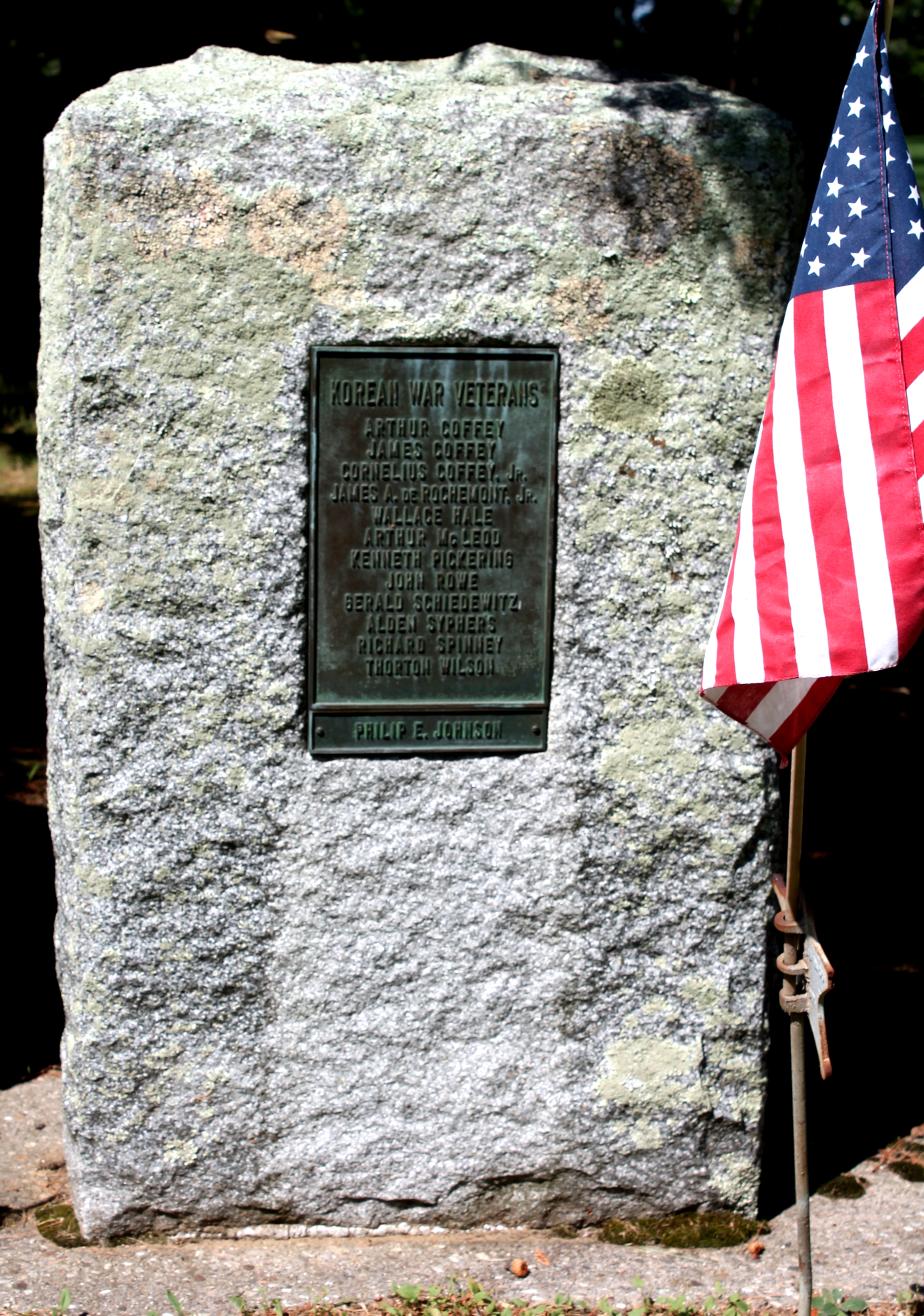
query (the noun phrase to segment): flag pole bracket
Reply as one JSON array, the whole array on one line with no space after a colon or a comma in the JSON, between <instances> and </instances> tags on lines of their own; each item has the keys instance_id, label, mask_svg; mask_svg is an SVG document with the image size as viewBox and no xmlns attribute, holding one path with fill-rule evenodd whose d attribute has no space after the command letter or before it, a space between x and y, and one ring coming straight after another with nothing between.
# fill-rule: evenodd
<instances>
[{"instance_id":1,"label":"flag pole bracket","mask_svg":"<svg viewBox=\"0 0 924 1316\"><path fill-rule=\"evenodd\" d=\"M783 879L775 874L771 884L781 908L774 918L774 927L784 937L784 951L776 958L776 967L783 977L779 998L781 1008L789 1016L802 1014L807 1016L815 1044L822 1079L830 1077L832 1071L823 1001L834 984L834 970L814 932L811 916L803 900L804 926L793 917Z\"/></svg>"}]
</instances>

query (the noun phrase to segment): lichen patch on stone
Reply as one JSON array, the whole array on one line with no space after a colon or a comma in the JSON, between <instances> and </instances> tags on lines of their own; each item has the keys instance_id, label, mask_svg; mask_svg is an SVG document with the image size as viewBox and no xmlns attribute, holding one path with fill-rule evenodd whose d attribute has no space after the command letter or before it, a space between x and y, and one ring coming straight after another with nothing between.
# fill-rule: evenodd
<instances>
[{"instance_id":1,"label":"lichen patch on stone","mask_svg":"<svg viewBox=\"0 0 924 1316\"><path fill-rule=\"evenodd\" d=\"M667 389L661 376L643 362L626 359L616 361L592 396L591 403L591 418L602 430L623 430L650 435L656 431L667 400Z\"/></svg>"}]
</instances>

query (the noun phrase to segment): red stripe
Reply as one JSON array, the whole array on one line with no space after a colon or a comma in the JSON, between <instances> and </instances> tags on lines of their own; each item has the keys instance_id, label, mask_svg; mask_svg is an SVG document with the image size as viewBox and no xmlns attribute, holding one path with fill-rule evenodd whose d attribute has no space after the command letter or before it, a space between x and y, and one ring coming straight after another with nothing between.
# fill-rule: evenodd
<instances>
[{"instance_id":1,"label":"red stripe","mask_svg":"<svg viewBox=\"0 0 924 1316\"><path fill-rule=\"evenodd\" d=\"M841 682L842 677L823 677L813 682L806 695L789 716L768 739L770 743L785 759L833 696Z\"/></svg>"},{"instance_id":2,"label":"red stripe","mask_svg":"<svg viewBox=\"0 0 924 1316\"><path fill-rule=\"evenodd\" d=\"M777 675L797 674L795 647L791 621L789 594L773 452L773 406L774 386L771 382L760 445L756 457L752 508L756 596L765 671L771 668Z\"/></svg>"},{"instance_id":3,"label":"red stripe","mask_svg":"<svg viewBox=\"0 0 924 1316\"><path fill-rule=\"evenodd\" d=\"M924 317L907 333L901 344L903 372L906 389L913 383L924 370ZM913 432L913 444L916 473L919 479L924 472L924 423Z\"/></svg>"},{"instance_id":4,"label":"red stripe","mask_svg":"<svg viewBox=\"0 0 924 1316\"><path fill-rule=\"evenodd\" d=\"M924 422L922 422L912 434L915 467L918 480L924 475Z\"/></svg>"},{"instance_id":5,"label":"red stripe","mask_svg":"<svg viewBox=\"0 0 924 1316\"><path fill-rule=\"evenodd\" d=\"M737 554L740 535L740 519L739 519L728 577L719 615L715 625L716 643L716 685L732 685L736 679L734 664L734 621L731 610L731 602L732 588L737 561Z\"/></svg>"},{"instance_id":6,"label":"red stripe","mask_svg":"<svg viewBox=\"0 0 924 1316\"><path fill-rule=\"evenodd\" d=\"M745 723L773 686L772 682L730 686L715 704L718 709L735 720Z\"/></svg>"},{"instance_id":7,"label":"red stripe","mask_svg":"<svg viewBox=\"0 0 924 1316\"><path fill-rule=\"evenodd\" d=\"M924 535L898 335L893 287L890 281L877 281L855 286L860 343L863 355L867 405L875 457L886 547L898 625L900 655L907 652L919 632L924 615Z\"/></svg>"},{"instance_id":8,"label":"red stripe","mask_svg":"<svg viewBox=\"0 0 924 1316\"><path fill-rule=\"evenodd\" d=\"M754 539L758 615L761 629L761 641L774 638L770 631L765 635L760 590L764 564L761 551L761 536L766 538L765 548L771 552L771 536L768 528L763 525L764 520L779 522L775 477L772 459L773 408L776 368L774 364L762 423L758 438L752 487L752 516ZM734 685L737 679L734 658L734 619L732 615L732 588L737 562L737 554L740 535L740 521L739 517L731 569L721 611L715 627L717 643L716 685ZM761 491L761 486L769 479L772 483L772 499L768 499ZM784 624L789 626L788 592L783 610ZM781 553L782 540L780 535L780 567L785 575ZM792 648L792 670L795 671L793 643ZM758 516L762 528L758 531Z\"/></svg>"},{"instance_id":9,"label":"red stripe","mask_svg":"<svg viewBox=\"0 0 924 1316\"><path fill-rule=\"evenodd\" d=\"M824 323L823 292L812 292L793 299L796 376L809 507L832 667L840 670L865 669L867 662L836 428Z\"/></svg>"},{"instance_id":10,"label":"red stripe","mask_svg":"<svg viewBox=\"0 0 924 1316\"><path fill-rule=\"evenodd\" d=\"M911 329L901 341L901 347L903 370L906 388L911 384L924 369L924 318Z\"/></svg>"}]
</instances>

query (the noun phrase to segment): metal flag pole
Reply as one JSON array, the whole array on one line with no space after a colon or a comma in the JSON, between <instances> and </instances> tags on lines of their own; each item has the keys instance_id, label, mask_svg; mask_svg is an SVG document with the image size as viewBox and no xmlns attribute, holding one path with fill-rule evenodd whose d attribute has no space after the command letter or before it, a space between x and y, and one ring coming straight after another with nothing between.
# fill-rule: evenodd
<instances>
[{"instance_id":1,"label":"metal flag pole","mask_svg":"<svg viewBox=\"0 0 924 1316\"><path fill-rule=\"evenodd\" d=\"M822 1080L831 1074L823 1000L833 985L833 970L814 932L814 926L804 900L800 911L801 868L806 754L806 736L793 749L791 762L786 883L774 878L774 888L780 907L773 924L783 937L783 950L776 963L783 979L779 1003L789 1018L797 1238L800 1285L798 1316L810 1316L813 1289L806 1105L805 1058L805 1022L808 1018L817 1050Z\"/></svg>"},{"instance_id":2,"label":"metal flag pole","mask_svg":"<svg viewBox=\"0 0 924 1316\"><path fill-rule=\"evenodd\" d=\"M799 1275L799 1299L798 1316L810 1316L813 1286L806 1112L804 1012L788 1010L789 1018L797 1236ZM797 918L801 877L805 769L807 740L804 735L794 748L791 761L785 905L775 919L777 929L783 933L784 946L779 965L783 973L781 1004L785 1011L790 998L797 995L796 968L805 969L801 954L802 930Z\"/></svg>"}]
</instances>

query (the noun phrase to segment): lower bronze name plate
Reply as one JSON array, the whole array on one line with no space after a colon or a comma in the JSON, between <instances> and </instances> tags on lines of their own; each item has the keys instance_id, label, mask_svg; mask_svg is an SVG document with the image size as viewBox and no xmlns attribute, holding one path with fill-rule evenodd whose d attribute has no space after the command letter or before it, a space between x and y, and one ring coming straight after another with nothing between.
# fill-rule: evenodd
<instances>
[{"instance_id":1,"label":"lower bronze name plate","mask_svg":"<svg viewBox=\"0 0 924 1316\"><path fill-rule=\"evenodd\" d=\"M309 691L309 748L313 754L434 754L544 750L549 694L558 359L554 350L533 348L323 347L312 350L312 402Z\"/></svg>"}]
</instances>

